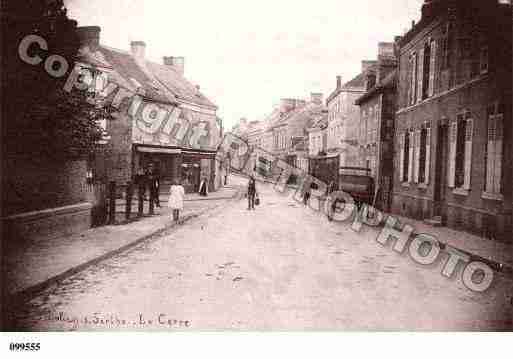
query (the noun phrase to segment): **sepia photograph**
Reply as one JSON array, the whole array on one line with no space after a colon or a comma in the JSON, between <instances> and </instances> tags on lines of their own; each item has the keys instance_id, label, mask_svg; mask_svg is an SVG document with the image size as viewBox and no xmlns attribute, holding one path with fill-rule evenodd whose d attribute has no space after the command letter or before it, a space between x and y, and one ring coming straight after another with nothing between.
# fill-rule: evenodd
<instances>
[{"instance_id":1,"label":"sepia photograph","mask_svg":"<svg viewBox=\"0 0 513 359\"><path fill-rule=\"evenodd\" d=\"M317 1L35 0L6 0L2 2L1 101L2 150L1 193L1 331L15 333L71 332L134 333L261 332L366 332L513 332L513 100L512 0L321 0ZM45 340L12 341L3 350L40 352Z\"/></svg>"}]
</instances>

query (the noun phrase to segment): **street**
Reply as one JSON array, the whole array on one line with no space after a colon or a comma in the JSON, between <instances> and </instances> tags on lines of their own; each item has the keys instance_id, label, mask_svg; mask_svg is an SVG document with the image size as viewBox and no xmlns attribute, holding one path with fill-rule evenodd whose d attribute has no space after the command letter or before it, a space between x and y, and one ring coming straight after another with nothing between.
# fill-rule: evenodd
<instances>
[{"instance_id":1,"label":"street","mask_svg":"<svg viewBox=\"0 0 513 359\"><path fill-rule=\"evenodd\" d=\"M379 228L365 228L359 233L352 231L347 223L328 222L326 217L277 192L268 184L256 183L262 203L250 212L244 199L233 201L123 253L94 266L47 289L29 302L25 311L19 313L18 327L31 330L277 330L492 330L511 329L513 285L504 279L485 293L473 293L462 284L459 272L453 280L440 275L440 265L427 268L417 264L406 254L400 255L375 241ZM247 180L232 178L244 186Z\"/></svg>"}]
</instances>

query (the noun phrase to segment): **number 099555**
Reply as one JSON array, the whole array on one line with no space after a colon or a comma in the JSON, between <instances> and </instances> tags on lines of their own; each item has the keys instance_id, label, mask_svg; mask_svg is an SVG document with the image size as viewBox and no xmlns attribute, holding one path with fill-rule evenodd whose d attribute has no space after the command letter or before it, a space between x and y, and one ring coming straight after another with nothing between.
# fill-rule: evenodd
<instances>
[{"instance_id":1,"label":"number 099555","mask_svg":"<svg viewBox=\"0 0 513 359\"><path fill-rule=\"evenodd\" d=\"M40 350L40 343L12 343L11 341L9 348L12 351L36 351Z\"/></svg>"}]
</instances>

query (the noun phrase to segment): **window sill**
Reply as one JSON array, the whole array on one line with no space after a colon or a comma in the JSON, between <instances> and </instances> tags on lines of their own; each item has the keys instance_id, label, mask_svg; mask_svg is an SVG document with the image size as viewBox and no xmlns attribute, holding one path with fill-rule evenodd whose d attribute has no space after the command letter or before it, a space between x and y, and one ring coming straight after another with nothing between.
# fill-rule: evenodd
<instances>
[{"instance_id":1,"label":"window sill","mask_svg":"<svg viewBox=\"0 0 513 359\"><path fill-rule=\"evenodd\" d=\"M458 195L464 196L468 196L469 194L469 190L468 190L461 188L457 188L453 189L452 193Z\"/></svg>"},{"instance_id":2,"label":"window sill","mask_svg":"<svg viewBox=\"0 0 513 359\"><path fill-rule=\"evenodd\" d=\"M405 187L409 188L410 187L410 183L408 182L402 182L401 185L403 187Z\"/></svg>"},{"instance_id":3,"label":"window sill","mask_svg":"<svg viewBox=\"0 0 513 359\"><path fill-rule=\"evenodd\" d=\"M504 198L502 194L498 193L484 192L482 192L481 198L491 200L499 201L503 201Z\"/></svg>"}]
</instances>

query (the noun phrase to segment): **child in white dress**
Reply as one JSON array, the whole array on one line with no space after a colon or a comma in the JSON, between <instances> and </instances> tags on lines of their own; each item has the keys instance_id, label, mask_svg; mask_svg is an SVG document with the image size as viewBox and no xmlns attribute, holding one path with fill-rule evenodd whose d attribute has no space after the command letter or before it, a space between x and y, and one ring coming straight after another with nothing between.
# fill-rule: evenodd
<instances>
[{"instance_id":1,"label":"child in white dress","mask_svg":"<svg viewBox=\"0 0 513 359\"><path fill-rule=\"evenodd\" d=\"M183 208L183 201L185 192L184 188L176 178L170 187L170 191L168 203L168 207L172 209L174 222L179 222L179 216L180 212Z\"/></svg>"}]
</instances>

